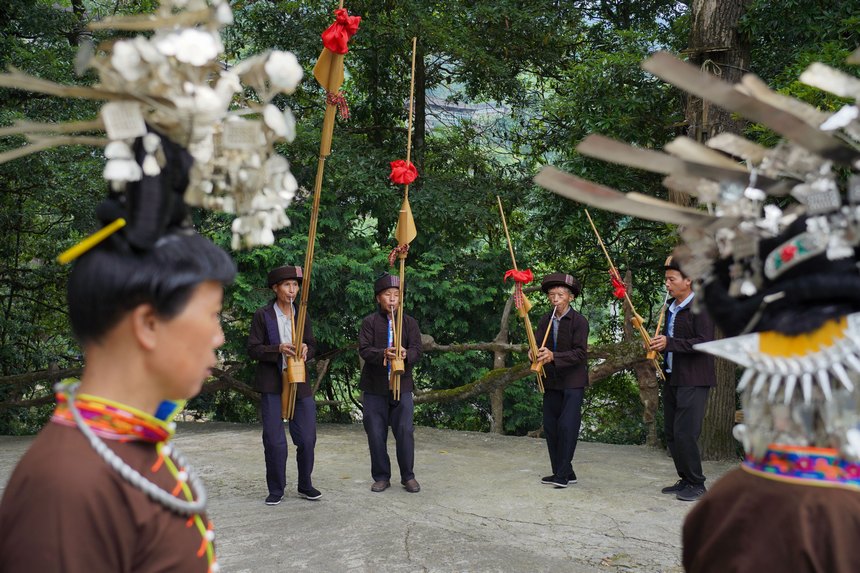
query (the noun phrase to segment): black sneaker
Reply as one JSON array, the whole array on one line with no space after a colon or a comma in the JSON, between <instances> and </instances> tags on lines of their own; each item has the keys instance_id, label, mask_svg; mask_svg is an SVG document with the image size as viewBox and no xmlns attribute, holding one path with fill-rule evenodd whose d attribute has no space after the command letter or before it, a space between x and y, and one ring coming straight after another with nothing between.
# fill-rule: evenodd
<instances>
[{"instance_id":1,"label":"black sneaker","mask_svg":"<svg viewBox=\"0 0 860 573\"><path fill-rule=\"evenodd\" d=\"M571 484L576 484L578 480L576 475L574 471L573 470L568 478L568 483Z\"/></svg>"},{"instance_id":2,"label":"black sneaker","mask_svg":"<svg viewBox=\"0 0 860 573\"><path fill-rule=\"evenodd\" d=\"M322 496L321 492L314 488L315 487L311 487L307 489L298 488L298 494L303 497L309 500L319 500Z\"/></svg>"},{"instance_id":3,"label":"black sneaker","mask_svg":"<svg viewBox=\"0 0 860 573\"><path fill-rule=\"evenodd\" d=\"M540 483L547 485L553 485L554 483L555 475L550 475L541 478Z\"/></svg>"},{"instance_id":4,"label":"black sneaker","mask_svg":"<svg viewBox=\"0 0 860 573\"><path fill-rule=\"evenodd\" d=\"M688 485L685 479L679 479L676 483L670 486L665 487L661 489L661 493L666 494L676 494L684 489Z\"/></svg>"},{"instance_id":5,"label":"black sneaker","mask_svg":"<svg viewBox=\"0 0 860 573\"><path fill-rule=\"evenodd\" d=\"M676 499L684 501L697 501L706 491L704 484L687 484L684 489L677 493Z\"/></svg>"},{"instance_id":6,"label":"black sneaker","mask_svg":"<svg viewBox=\"0 0 860 573\"><path fill-rule=\"evenodd\" d=\"M563 478L555 475L551 484L557 488L564 488L568 487L569 480L567 478Z\"/></svg>"},{"instance_id":7,"label":"black sneaker","mask_svg":"<svg viewBox=\"0 0 860 573\"><path fill-rule=\"evenodd\" d=\"M269 494L265 500L265 504L268 505L272 506L277 505L282 501L283 496L273 495L275 494Z\"/></svg>"}]
</instances>

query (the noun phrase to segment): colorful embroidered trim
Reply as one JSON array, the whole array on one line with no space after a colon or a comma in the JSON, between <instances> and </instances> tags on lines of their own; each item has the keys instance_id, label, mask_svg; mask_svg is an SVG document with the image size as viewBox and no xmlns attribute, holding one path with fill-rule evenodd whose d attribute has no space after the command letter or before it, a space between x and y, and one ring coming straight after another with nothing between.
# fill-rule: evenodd
<instances>
[{"instance_id":1,"label":"colorful embroidered trim","mask_svg":"<svg viewBox=\"0 0 860 573\"><path fill-rule=\"evenodd\" d=\"M860 464L843 459L835 449L802 447L771 444L763 458L757 460L748 456L743 465L745 470L765 477L782 481L799 483L805 485L813 485L852 488L860 488Z\"/></svg>"},{"instance_id":2,"label":"colorful embroidered trim","mask_svg":"<svg viewBox=\"0 0 860 573\"><path fill-rule=\"evenodd\" d=\"M169 424L134 408L101 398L85 394L78 394L74 403L91 429L100 437L104 439L127 441L141 441L155 443L170 439L174 433ZM70 426L76 426L67 405L67 396L59 391L56 396L58 402L51 421Z\"/></svg>"},{"instance_id":3,"label":"colorful embroidered trim","mask_svg":"<svg viewBox=\"0 0 860 573\"><path fill-rule=\"evenodd\" d=\"M154 443L157 457L150 470L154 475L164 466L177 483L170 493L176 497L192 501L196 498L189 484L189 473L185 467L178 467L171 456L173 450L172 445L166 442L174 435L172 424L165 423L137 409L95 396L84 394L74 395L74 404L87 426L99 437L105 439L125 441L140 441ZM214 527L211 521L205 522L199 513L187 518L186 527L196 526L201 536L201 543L196 552L197 557L207 559L209 573L217 573L220 569L214 550ZM52 421L64 425L76 427L77 425L68 405L68 396L60 389L56 394L58 404L52 417Z\"/></svg>"},{"instance_id":4,"label":"colorful embroidered trim","mask_svg":"<svg viewBox=\"0 0 860 573\"><path fill-rule=\"evenodd\" d=\"M776 248L767 255L764 266L764 272L767 278L773 280L786 271L809 259L822 254L826 251L828 240L827 235L823 233L813 233L805 232L797 235Z\"/></svg>"}]
</instances>

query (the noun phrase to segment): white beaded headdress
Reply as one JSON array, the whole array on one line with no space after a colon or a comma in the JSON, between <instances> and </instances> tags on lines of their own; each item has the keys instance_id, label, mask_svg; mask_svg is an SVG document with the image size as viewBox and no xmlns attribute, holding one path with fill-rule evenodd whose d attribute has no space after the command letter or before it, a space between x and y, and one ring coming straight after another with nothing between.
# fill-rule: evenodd
<instances>
[{"instance_id":1,"label":"white beaded headdress","mask_svg":"<svg viewBox=\"0 0 860 573\"><path fill-rule=\"evenodd\" d=\"M223 50L220 30L234 21L227 0L163 0L155 14L111 18L90 24L90 29L111 29L142 32L137 36L96 47L86 46L79 51L76 70L80 73L92 67L100 78L94 87L68 86L45 81L14 70L0 76L0 86L105 101L98 117L92 121L63 124L39 124L24 122L0 130L0 135L26 134L30 145L0 155L0 163L57 145L74 144L104 145L107 162L103 174L113 191L118 192L145 176L157 176L166 165L160 137L165 137L188 151L193 159L185 201L190 205L236 214L233 224L233 249L273 243L273 231L290 224L285 212L298 187L287 160L275 152L273 145L279 140L293 141L296 123L289 108L282 111L271 102L276 95L293 93L302 78L303 70L291 52L268 51L231 67L218 59ZM140 139L145 153L141 161L136 157L131 144ZM243 98L246 86L256 92L256 102ZM74 136L103 129L108 137Z\"/></svg>"}]
</instances>

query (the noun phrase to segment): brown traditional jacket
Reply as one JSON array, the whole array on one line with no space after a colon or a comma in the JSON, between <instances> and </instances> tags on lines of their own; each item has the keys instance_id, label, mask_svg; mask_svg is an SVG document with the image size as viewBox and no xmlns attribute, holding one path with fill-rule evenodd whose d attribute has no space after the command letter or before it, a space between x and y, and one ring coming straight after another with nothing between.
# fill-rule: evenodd
<instances>
[{"instance_id":1,"label":"brown traditional jacket","mask_svg":"<svg viewBox=\"0 0 860 573\"><path fill-rule=\"evenodd\" d=\"M364 318L359 334L359 354L365 362L361 374L359 387L364 391L376 395L389 395L389 375L388 366L384 364L384 351L388 346L389 320L388 315L380 310ZM412 369L422 356L421 334L416 320L409 315L403 314L403 325L402 346L406 349L405 372L400 376L401 392L413 392L413 386Z\"/></svg>"},{"instance_id":2,"label":"brown traditional jacket","mask_svg":"<svg viewBox=\"0 0 860 573\"><path fill-rule=\"evenodd\" d=\"M673 336L668 336L668 322L663 332L667 337L667 342L664 357L666 352L673 352L672 372L668 383L674 386L706 386L711 387L716 385L716 380L713 356L698 351L693 348L695 344L714 340L714 323L703 307L696 313L691 311L691 302L677 311L673 327Z\"/></svg>"},{"instance_id":3,"label":"brown traditional jacket","mask_svg":"<svg viewBox=\"0 0 860 573\"><path fill-rule=\"evenodd\" d=\"M753 475L742 469L736 469L723 476L696 504L685 520L683 531L683 563L686 573L752 573L775 572L808 573L857 573L860 569L860 491L845 489L782 482Z\"/></svg>"},{"instance_id":4,"label":"brown traditional jacket","mask_svg":"<svg viewBox=\"0 0 860 573\"><path fill-rule=\"evenodd\" d=\"M554 350L551 331L546 342L546 347L553 351L554 360L544 365L545 377L544 388L559 390L574 388L585 388L588 384L587 345L589 330L589 325L584 316L570 307L568 311L559 321L558 336ZM538 343L542 342L549 326L552 313L547 313L539 321L535 335Z\"/></svg>"},{"instance_id":5,"label":"brown traditional jacket","mask_svg":"<svg viewBox=\"0 0 860 573\"><path fill-rule=\"evenodd\" d=\"M257 310L253 317L247 344L247 350L250 357L258 361L254 379L254 389L261 393L282 393L282 382L283 356L278 350L280 339L273 301ZM304 329L303 343L308 345L307 361L311 360L316 354L316 341L313 335L310 318L307 316ZM306 383L297 385L297 397L301 398L312 395L312 384L308 381L307 366L305 372Z\"/></svg>"},{"instance_id":6,"label":"brown traditional jacket","mask_svg":"<svg viewBox=\"0 0 860 573\"><path fill-rule=\"evenodd\" d=\"M0 572L85 573L208 572L209 566L206 554L198 555L202 537L197 527L187 527L188 517L173 512L150 498L127 481L98 455L79 429L49 422L39 434L12 474L0 504ZM133 469L169 493L177 483L163 463L158 463L159 456L154 444L135 441L104 440L108 447Z\"/></svg>"}]
</instances>

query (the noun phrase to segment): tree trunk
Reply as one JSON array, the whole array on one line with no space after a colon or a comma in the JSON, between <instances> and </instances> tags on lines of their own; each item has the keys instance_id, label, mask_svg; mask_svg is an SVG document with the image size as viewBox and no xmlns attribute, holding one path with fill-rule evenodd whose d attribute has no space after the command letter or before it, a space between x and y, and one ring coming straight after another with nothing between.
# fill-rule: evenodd
<instances>
[{"instance_id":1,"label":"tree trunk","mask_svg":"<svg viewBox=\"0 0 860 573\"><path fill-rule=\"evenodd\" d=\"M690 62L730 83L737 83L748 70L750 55L750 46L737 32L738 23L750 0L693 0L691 8L692 26L689 49L685 50ZM688 136L703 143L716 134L726 132L741 134L746 125L745 120L696 96L687 95L685 114Z\"/></svg>"},{"instance_id":2,"label":"tree trunk","mask_svg":"<svg viewBox=\"0 0 860 573\"><path fill-rule=\"evenodd\" d=\"M748 70L750 58L750 46L738 32L738 22L752 0L693 0L691 6L691 33L688 54L690 62L730 83L737 83ZM727 459L735 456L736 448L731 432L734 417L736 380L734 367L725 361L716 360L717 385L710 393L700 442L703 459ZM718 133L725 132L741 134L746 124L744 120L695 96L687 96L685 115L688 136L703 143ZM670 191L670 197L674 202L685 205L690 203L689 196Z\"/></svg>"},{"instance_id":3,"label":"tree trunk","mask_svg":"<svg viewBox=\"0 0 860 573\"><path fill-rule=\"evenodd\" d=\"M718 385L710 393L706 409L703 430L700 440L700 448L703 458L712 460L725 459L737 457L737 444L732 434L732 427L735 421L736 403L736 374L736 366L727 360L717 359L715 368Z\"/></svg>"}]
</instances>

